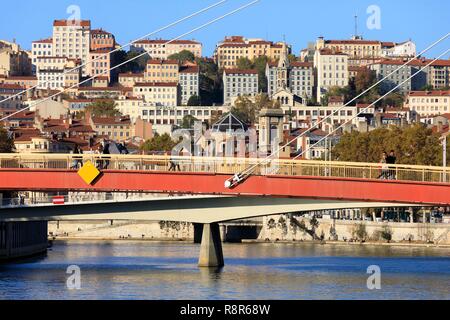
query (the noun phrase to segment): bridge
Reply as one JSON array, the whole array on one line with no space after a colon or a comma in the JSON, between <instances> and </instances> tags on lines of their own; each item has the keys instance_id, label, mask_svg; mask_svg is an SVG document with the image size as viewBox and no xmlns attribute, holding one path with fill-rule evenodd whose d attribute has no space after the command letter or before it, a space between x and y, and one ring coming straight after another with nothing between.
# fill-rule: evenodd
<instances>
[{"instance_id":1,"label":"bridge","mask_svg":"<svg viewBox=\"0 0 450 320\"><path fill-rule=\"evenodd\" d=\"M199 223L204 224L199 266L223 266L223 259L218 222L286 213L295 213L319 210L359 208L428 206L450 206L450 172L442 167L399 165L389 165L390 180L381 178L386 176L379 164L363 163L286 160L278 159L259 165L259 159L151 156L135 155L2 154L0 158L0 190L26 191L132 192L167 193L184 197L137 201L66 204L62 206L48 205L0 209L0 221L25 221L101 219L165 220ZM244 181L231 188L225 187L225 182L237 172L241 172L251 166L255 166L254 173ZM80 174L80 166L94 164L101 168L93 178L87 181Z\"/></svg>"}]
</instances>

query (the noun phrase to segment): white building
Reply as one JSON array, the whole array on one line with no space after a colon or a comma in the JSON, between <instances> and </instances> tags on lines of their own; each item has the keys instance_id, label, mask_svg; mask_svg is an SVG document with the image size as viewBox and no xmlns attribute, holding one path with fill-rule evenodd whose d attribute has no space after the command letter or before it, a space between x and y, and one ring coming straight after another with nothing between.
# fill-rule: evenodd
<instances>
[{"instance_id":1,"label":"white building","mask_svg":"<svg viewBox=\"0 0 450 320\"><path fill-rule=\"evenodd\" d=\"M53 41L52 37L47 39L40 40L34 41L32 43L31 56L33 69L34 73L36 70L37 58L40 57L48 57L53 55Z\"/></svg>"},{"instance_id":2,"label":"white building","mask_svg":"<svg viewBox=\"0 0 450 320\"><path fill-rule=\"evenodd\" d=\"M74 59L70 59L66 57L51 57L38 57L36 61L36 74L38 82L38 89L43 89L60 90L66 87L77 86L80 81L81 73L79 69L71 71L69 71L80 65L80 60Z\"/></svg>"},{"instance_id":3,"label":"white building","mask_svg":"<svg viewBox=\"0 0 450 320\"><path fill-rule=\"evenodd\" d=\"M153 59L157 59L166 60L169 56L180 52L184 50L189 51L193 53L195 57L202 57L202 43L192 40L176 40L172 41L168 40L156 39L158 40L141 40L136 42L132 45L130 50L140 52L147 51Z\"/></svg>"},{"instance_id":4,"label":"white building","mask_svg":"<svg viewBox=\"0 0 450 320\"><path fill-rule=\"evenodd\" d=\"M186 105L191 97L194 96L200 97L199 90L199 68L197 65L193 66L188 66L181 66L179 72L179 84L181 88L181 104Z\"/></svg>"},{"instance_id":5,"label":"white building","mask_svg":"<svg viewBox=\"0 0 450 320\"><path fill-rule=\"evenodd\" d=\"M314 58L314 64L317 74L317 101L321 101L321 99L330 88L334 86L343 87L347 86L349 82L348 63L348 57L346 54L328 49L319 49L321 50L316 50Z\"/></svg>"},{"instance_id":6,"label":"white building","mask_svg":"<svg viewBox=\"0 0 450 320\"><path fill-rule=\"evenodd\" d=\"M450 90L445 91L413 91L408 94L405 103L405 107L409 108L412 112L417 114L420 116L432 116L441 115L445 114L450 113Z\"/></svg>"},{"instance_id":7,"label":"white building","mask_svg":"<svg viewBox=\"0 0 450 320\"><path fill-rule=\"evenodd\" d=\"M382 53L383 57L390 58L411 57L415 57L416 55L416 47L415 43L410 40L401 43L383 42L382 43Z\"/></svg>"},{"instance_id":8,"label":"white building","mask_svg":"<svg viewBox=\"0 0 450 320\"><path fill-rule=\"evenodd\" d=\"M223 77L224 89L224 104L229 105L234 101L234 99L240 96L246 96L253 97L257 95L259 90L258 87L258 74L257 70L249 70L229 69L225 69Z\"/></svg>"},{"instance_id":9,"label":"white building","mask_svg":"<svg viewBox=\"0 0 450 320\"><path fill-rule=\"evenodd\" d=\"M172 107L179 105L179 87L177 83L165 82L153 82L151 83L137 83L133 88L133 96L142 99L147 103L157 106L161 106Z\"/></svg>"},{"instance_id":10,"label":"white building","mask_svg":"<svg viewBox=\"0 0 450 320\"><path fill-rule=\"evenodd\" d=\"M88 20L55 20L53 26L53 55L56 56L80 59L83 64L87 62L89 57L91 35L90 37L91 27L91 22ZM83 67L82 73L84 77L87 75L87 68Z\"/></svg>"}]
</instances>

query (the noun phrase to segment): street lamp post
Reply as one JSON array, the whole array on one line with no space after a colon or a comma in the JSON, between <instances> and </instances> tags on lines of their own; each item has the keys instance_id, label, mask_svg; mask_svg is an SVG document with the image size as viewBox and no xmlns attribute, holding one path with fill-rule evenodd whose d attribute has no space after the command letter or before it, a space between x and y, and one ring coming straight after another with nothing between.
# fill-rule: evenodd
<instances>
[{"instance_id":1,"label":"street lamp post","mask_svg":"<svg viewBox=\"0 0 450 320\"><path fill-rule=\"evenodd\" d=\"M443 159L443 170L444 168L443 175L443 182L446 182L447 178L446 180L447 172L446 171L447 161L447 134L445 134L442 138Z\"/></svg>"}]
</instances>

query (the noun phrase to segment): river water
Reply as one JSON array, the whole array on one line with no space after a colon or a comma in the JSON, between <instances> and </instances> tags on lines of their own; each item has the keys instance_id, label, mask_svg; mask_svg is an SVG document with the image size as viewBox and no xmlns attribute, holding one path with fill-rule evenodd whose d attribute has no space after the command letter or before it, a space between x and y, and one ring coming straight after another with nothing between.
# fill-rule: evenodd
<instances>
[{"instance_id":1,"label":"river water","mask_svg":"<svg viewBox=\"0 0 450 320\"><path fill-rule=\"evenodd\" d=\"M72 241L68 242L56 242L46 256L17 262L0 265L0 299L197 299L405 299L450 299L450 249L346 245L290 244L224 244L225 267L221 271L196 268L199 246L186 242L174 243L118 241L109 242ZM381 289L369 290L367 286L367 268L372 265L379 266L381 271ZM70 265L77 265L80 269L80 290L67 289L67 279L72 275L65 272Z\"/></svg>"}]
</instances>

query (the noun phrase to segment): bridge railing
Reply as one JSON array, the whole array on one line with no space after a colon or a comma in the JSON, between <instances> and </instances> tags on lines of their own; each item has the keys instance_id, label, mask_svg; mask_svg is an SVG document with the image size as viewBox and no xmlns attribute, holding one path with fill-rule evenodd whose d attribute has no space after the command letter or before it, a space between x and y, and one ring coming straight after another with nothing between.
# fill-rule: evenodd
<instances>
[{"instance_id":1,"label":"bridge railing","mask_svg":"<svg viewBox=\"0 0 450 320\"><path fill-rule=\"evenodd\" d=\"M158 156L128 155L112 155L90 154L77 155L71 154L0 154L0 169L39 169L76 170L89 161L102 170L147 171L174 171L207 173L230 174L241 172L251 166L258 164L252 174L259 175L278 175L301 176L332 177L370 179L390 179L410 181L450 183L450 169L441 167L406 165L382 165L378 163L364 163L319 161L280 159L273 160L267 163L259 164L262 159L250 158L184 157Z\"/></svg>"}]
</instances>

